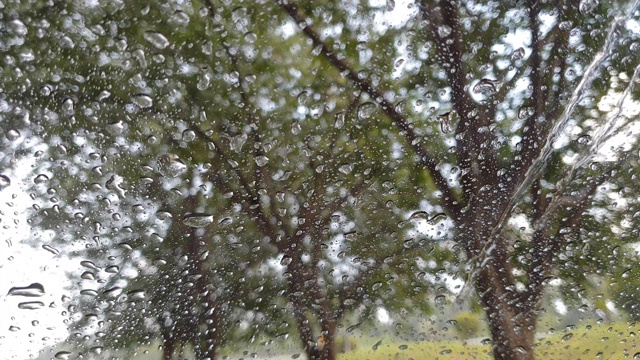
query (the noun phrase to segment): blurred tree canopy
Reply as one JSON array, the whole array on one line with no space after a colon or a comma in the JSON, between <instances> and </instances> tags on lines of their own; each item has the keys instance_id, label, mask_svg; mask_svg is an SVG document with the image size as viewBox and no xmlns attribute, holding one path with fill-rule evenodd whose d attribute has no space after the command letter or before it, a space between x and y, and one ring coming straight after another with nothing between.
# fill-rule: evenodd
<instances>
[{"instance_id":1,"label":"blurred tree canopy","mask_svg":"<svg viewBox=\"0 0 640 360\"><path fill-rule=\"evenodd\" d=\"M371 323L380 309L426 316L441 299L471 296L482 304L492 336L495 359L532 359L538 309L546 287L553 286L565 301L603 309L597 298L608 287L606 298L637 317L636 256L631 245L637 242L637 114L638 38L637 5L622 1L507 1L296 1L292 0L127 2L113 0L104 2L24 1L5 3L0 18L0 116L2 140L0 171L9 183L12 169L32 161L31 243L78 262L76 297L70 298L70 341L77 348L126 350L161 339L165 360L191 348L197 358L217 358L223 346L241 349L252 343L296 336L308 359L336 359L338 332L347 316Z\"/></svg>"}]
</instances>

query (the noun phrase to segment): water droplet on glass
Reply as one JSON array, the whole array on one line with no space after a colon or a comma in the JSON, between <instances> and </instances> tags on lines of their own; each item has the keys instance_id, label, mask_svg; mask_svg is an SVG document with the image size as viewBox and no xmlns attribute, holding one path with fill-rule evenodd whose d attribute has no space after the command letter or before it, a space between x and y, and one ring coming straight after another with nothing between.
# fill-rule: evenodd
<instances>
[{"instance_id":1,"label":"water droplet on glass","mask_svg":"<svg viewBox=\"0 0 640 360\"><path fill-rule=\"evenodd\" d=\"M533 107L527 106L523 106L519 108L518 113L518 118L523 120L533 115L535 111Z\"/></svg>"},{"instance_id":2,"label":"water droplet on glass","mask_svg":"<svg viewBox=\"0 0 640 360\"><path fill-rule=\"evenodd\" d=\"M236 152L237 153L241 153L242 148L246 142L248 137L247 133L242 133L231 138L230 142L230 146L231 150Z\"/></svg>"},{"instance_id":3,"label":"water droplet on glass","mask_svg":"<svg viewBox=\"0 0 640 360\"><path fill-rule=\"evenodd\" d=\"M187 129L182 132L182 140L186 142L190 142L196 139L196 132L190 129Z\"/></svg>"},{"instance_id":4,"label":"water droplet on glass","mask_svg":"<svg viewBox=\"0 0 640 360\"><path fill-rule=\"evenodd\" d=\"M352 172L353 166L350 164L342 164L338 169L340 172L346 175Z\"/></svg>"},{"instance_id":5,"label":"water droplet on glass","mask_svg":"<svg viewBox=\"0 0 640 360\"><path fill-rule=\"evenodd\" d=\"M119 135L123 133L124 129L124 123L121 119L119 121L111 123L106 126L107 130L108 131L113 135Z\"/></svg>"},{"instance_id":6,"label":"water droplet on glass","mask_svg":"<svg viewBox=\"0 0 640 360\"><path fill-rule=\"evenodd\" d=\"M131 102L141 108L149 108L153 106L153 100L150 96L143 94L139 94L131 97Z\"/></svg>"},{"instance_id":7,"label":"water droplet on glass","mask_svg":"<svg viewBox=\"0 0 640 360\"><path fill-rule=\"evenodd\" d=\"M396 3L395 5L395 0L387 0L386 3L386 10L390 12L394 10Z\"/></svg>"},{"instance_id":8,"label":"water droplet on glass","mask_svg":"<svg viewBox=\"0 0 640 360\"><path fill-rule=\"evenodd\" d=\"M33 283L25 287L12 287L9 291L7 295L10 296L17 296L36 297L44 296L45 292L43 285L39 283Z\"/></svg>"},{"instance_id":9,"label":"water droplet on glass","mask_svg":"<svg viewBox=\"0 0 640 360\"><path fill-rule=\"evenodd\" d=\"M44 307L46 305L42 302L38 301L32 301L30 302L22 302L18 304L18 308L21 309L34 310L39 309Z\"/></svg>"},{"instance_id":10,"label":"water droplet on glass","mask_svg":"<svg viewBox=\"0 0 640 360\"><path fill-rule=\"evenodd\" d=\"M0 190L2 190L9 186L11 182L9 177L5 175L1 174L0 175Z\"/></svg>"},{"instance_id":11,"label":"water droplet on glass","mask_svg":"<svg viewBox=\"0 0 640 360\"><path fill-rule=\"evenodd\" d=\"M525 55L525 52L524 48L521 47L517 49L512 53L511 58L512 61L517 61L523 59Z\"/></svg>"},{"instance_id":12,"label":"water droplet on glass","mask_svg":"<svg viewBox=\"0 0 640 360\"><path fill-rule=\"evenodd\" d=\"M370 118L372 114L373 114L377 107L376 103L371 102L367 102L360 105L357 110L357 114L358 118L362 120Z\"/></svg>"},{"instance_id":13,"label":"water droplet on glass","mask_svg":"<svg viewBox=\"0 0 640 360\"><path fill-rule=\"evenodd\" d=\"M206 227L214 221L213 215L208 214L204 213L192 213L184 216L183 221L184 224L190 227L197 228Z\"/></svg>"},{"instance_id":14,"label":"water droplet on glass","mask_svg":"<svg viewBox=\"0 0 640 360\"><path fill-rule=\"evenodd\" d=\"M157 167L157 171L166 178L174 178L183 174L187 171L187 167L181 159L177 155L171 154L164 154L158 158Z\"/></svg>"},{"instance_id":15,"label":"water droplet on glass","mask_svg":"<svg viewBox=\"0 0 640 360\"><path fill-rule=\"evenodd\" d=\"M284 266L288 266L292 262L292 258L290 256L286 255L284 255L281 260L280 263L280 265Z\"/></svg>"},{"instance_id":16,"label":"water droplet on glass","mask_svg":"<svg viewBox=\"0 0 640 360\"><path fill-rule=\"evenodd\" d=\"M50 245L42 245L42 247L45 251L46 250L55 255L57 255L61 252L60 251L54 248Z\"/></svg>"},{"instance_id":17,"label":"water droplet on glass","mask_svg":"<svg viewBox=\"0 0 640 360\"><path fill-rule=\"evenodd\" d=\"M82 273L80 277L82 278L80 279L91 280L95 280L95 275L94 273L89 271L86 271Z\"/></svg>"},{"instance_id":18,"label":"water droplet on glass","mask_svg":"<svg viewBox=\"0 0 640 360\"><path fill-rule=\"evenodd\" d=\"M303 105L305 105L308 99L308 92L306 91L304 91L300 93L297 98L298 104Z\"/></svg>"},{"instance_id":19,"label":"water droplet on glass","mask_svg":"<svg viewBox=\"0 0 640 360\"><path fill-rule=\"evenodd\" d=\"M345 123L345 117L346 117L344 112L341 112L335 115L335 121L334 126L336 129L340 129L344 127Z\"/></svg>"},{"instance_id":20,"label":"water droplet on glass","mask_svg":"<svg viewBox=\"0 0 640 360\"><path fill-rule=\"evenodd\" d=\"M477 94L481 94L488 95L492 94L496 92L496 88L498 84L498 81L484 78L486 79L484 79L480 80L473 88L473 92Z\"/></svg>"},{"instance_id":21,"label":"water droplet on glass","mask_svg":"<svg viewBox=\"0 0 640 360\"><path fill-rule=\"evenodd\" d=\"M9 327L9 331L14 332L19 331L20 329L20 327L14 326L13 325Z\"/></svg>"},{"instance_id":22,"label":"water droplet on glass","mask_svg":"<svg viewBox=\"0 0 640 360\"><path fill-rule=\"evenodd\" d=\"M454 130L451 117L452 117L451 111L446 113L438 116L438 121L440 122L441 130L444 133L450 133L454 131Z\"/></svg>"},{"instance_id":23,"label":"water droplet on glass","mask_svg":"<svg viewBox=\"0 0 640 360\"><path fill-rule=\"evenodd\" d=\"M98 271L100 269L91 261L90 261L85 260L80 262L80 265L88 268L94 270Z\"/></svg>"},{"instance_id":24,"label":"water droplet on glass","mask_svg":"<svg viewBox=\"0 0 640 360\"><path fill-rule=\"evenodd\" d=\"M452 28L448 26L444 25L442 25L438 27L438 35L442 38L444 38L450 35L452 31Z\"/></svg>"},{"instance_id":25,"label":"water droplet on glass","mask_svg":"<svg viewBox=\"0 0 640 360\"><path fill-rule=\"evenodd\" d=\"M262 167L266 165L268 163L269 159L268 157L264 156L257 156L254 160L256 164L258 167Z\"/></svg>"},{"instance_id":26,"label":"water droplet on glass","mask_svg":"<svg viewBox=\"0 0 640 360\"><path fill-rule=\"evenodd\" d=\"M114 298L118 297L123 291L124 290L120 287L116 286L108 289L103 292L103 294L105 297Z\"/></svg>"},{"instance_id":27,"label":"water droplet on glass","mask_svg":"<svg viewBox=\"0 0 640 360\"><path fill-rule=\"evenodd\" d=\"M291 125L291 133L294 135L298 135L302 131L300 123L298 121L294 121Z\"/></svg>"},{"instance_id":28,"label":"water droplet on glass","mask_svg":"<svg viewBox=\"0 0 640 360\"><path fill-rule=\"evenodd\" d=\"M57 359L67 360L71 358L72 353L67 351L59 351L53 356Z\"/></svg>"},{"instance_id":29,"label":"water droplet on glass","mask_svg":"<svg viewBox=\"0 0 640 360\"><path fill-rule=\"evenodd\" d=\"M119 267L115 265L111 265L111 266L106 267L104 271L108 273L118 273L119 271Z\"/></svg>"},{"instance_id":30,"label":"water droplet on glass","mask_svg":"<svg viewBox=\"0 0 640 360\"><path fill-rule=\"evenodd\" d=\"M7 131L5 135L8 140L10 141L14 141L18 139L21 135L19 131L14 129L11 129Z\"/></svg>"},{"instance_id":31,"label":"water droplet on glass","mask_svg":"<svg viewBox=\"0 0 640 360\"><path fill-rule=\"evenodd\" d=\"M143 36L145 40L146 40L158 49L163 49L167 47L170 43L169 41L162 33L154 31L146 31Z\"/></svg>"},{"instance_id":32,"label":"water droplet on glass","mask_svg":"<svg viewBox=\"0 0 640 360\"><path fill-rule=\"evenodd\" d=\"M156 217L161 220L165 220L170 219L173 217L171 213L167 211L161 210L156 213Z\"/></svg>"},{"instance_id":33,"label":"water droplet on glass","mask_svg":"<svg viewBox=\"0 0 640 360\"><path fill-rule=\"evenodd\" d=\"M582 145L588 144L591 140L591 136L589 135L582 135L577 138L577 142Z\"/></svg>"},{"instance_id":34,"label":"water droplet on glass","mask_svg":"<svg viewBox=\"0 0 640 360\"><path fill-rule=\"evenodd\" d=\"M379 340L379 341L375 343L372 347L373 352L374 351L378 350L379 346L382 344L382 340Z\"/></svg>"},{"instance_id":35,"label":"water droplet on glass","mask_svg":"<svg viewBox=\"0 0 640 360\"><path fill-rule=\"evenodd\" d=\"M597 8L598 4L598 0L581 0L579 4L579 11L584 15L586 15L590 13L595 9Z\"/></svg>"},{"instance_id":36,"label":"water droplet on glass","mask_svg":"<svg viewBox=\"0 0 640 360\"><path fill-rule=\"evenodd\" d=\"M573 333L568 333L562 337L561 340L563 342L565 342L569 340L573 337Z\"/></svg>"},{"instance_id":37,"label":"water droplet on glass","mask_svg":"<svg viewBox=\"0 0 640 360\"><path fill-rule=\"evenodd\" d=\"M36 176L34 180L34 183L39 184L43 184L48 182L49 181L49 177L47 175L41 174L37 176Z\"/></svg>"}]
</instances>

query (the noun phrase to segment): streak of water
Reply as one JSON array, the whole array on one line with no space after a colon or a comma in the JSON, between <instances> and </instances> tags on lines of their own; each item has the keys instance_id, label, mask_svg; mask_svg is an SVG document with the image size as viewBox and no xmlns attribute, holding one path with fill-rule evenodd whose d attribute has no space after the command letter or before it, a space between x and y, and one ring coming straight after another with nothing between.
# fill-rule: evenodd
<instances>
[{"instance_id":1,"label":"streak of water","mask_svg":"<svg viewBox=\"0 0 640 360\"><path fill-rule=\"evenodd\" d=\"M553 153L553 145L563 134L567 127L572 114L591 83L598 74L599 69L611 54L616 41L618 37L617 30L620 25L626 23L640 7L640 0L636 0L632 5L629 10L625 12L626 16L617 16L612 23L608 30L605 42L602 47L585 70L583 77L574 90L563 112L551 129L540 153L526 172L523 180L514 193L485 245L479 255L468 262L476 267L467 278L463 287L458 294L458 298L465 296L470 289L468 286L479 271L488 261L495 246L495 240L503 230L513 209L525 194L534 180L543 173L549 159ZM576 162L567 176L572 177L580 166L584 165L600 148L605 141L610 138L611 133L622 110L620 105L618 111L609 118L594 140L589 152L585 154ZM618 104L622 105L628 95L632 90L639 73L640 65L635 71L633 77ZM568 182L566 177L561 180L563 185Z\"/></svg>"}]
</instances>

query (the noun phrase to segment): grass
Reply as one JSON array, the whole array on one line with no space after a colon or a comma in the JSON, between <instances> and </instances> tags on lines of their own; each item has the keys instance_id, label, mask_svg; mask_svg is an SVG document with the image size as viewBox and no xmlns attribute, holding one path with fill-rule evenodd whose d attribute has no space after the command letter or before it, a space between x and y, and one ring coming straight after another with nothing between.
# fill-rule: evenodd
<instances>
[{"instance_id":1,"label":"grass","mask_svg":"<svg viewBox=\"0 0 640 360\"><path fill-rule=\"evenodd\" d=\"M578 327L544 335L536 338L536 358L543 359L630 359L640 359L640 339L637 333L638 325L621 322L610 324L585 324ZM351 353L340 355L339 360L388 360L433 359L451 359L455 360L470 359L491 359L491 346L474 343L465 343L461 341L434 341L414 343L394 343L384 344L384 339L382 344L375 350L371 347L360 349Z\"/></svg>"}]
</instances>

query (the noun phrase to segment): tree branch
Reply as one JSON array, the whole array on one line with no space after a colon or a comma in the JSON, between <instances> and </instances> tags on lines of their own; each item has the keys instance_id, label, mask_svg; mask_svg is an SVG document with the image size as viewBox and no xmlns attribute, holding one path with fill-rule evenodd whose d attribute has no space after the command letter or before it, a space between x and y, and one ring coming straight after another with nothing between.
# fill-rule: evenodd
<instances>
[{"instance_id":1,"label":"tree branch","mask_svg":"<svg viewBox=\"0 0 640 360\"><path fill-rule=\"evenodd\" d=\"M303 28L303 32L312 42L314 47L320 46L322 55L340 72L347 75L345 76L362 91L368 93L375 101L379 103L382 109L392 121L402 132L406 140L414 150L419 157L421 162L428 170L435 183L438 190L442 193L443 207L449 216L456 218L459 212L459 207L456 198L446 180L438 170L438 161L421 145L421 140L407 121L403 115L396 111L394 106L384 98L384 94L375 88L371 82L365 78L360 78L356 72L345 61L341 59L332 51L311 26L308 25ZM304 23L305 19L296 6L288 1L278 0L273 0L298 24Z\"/></svg>"}]
</instances>

